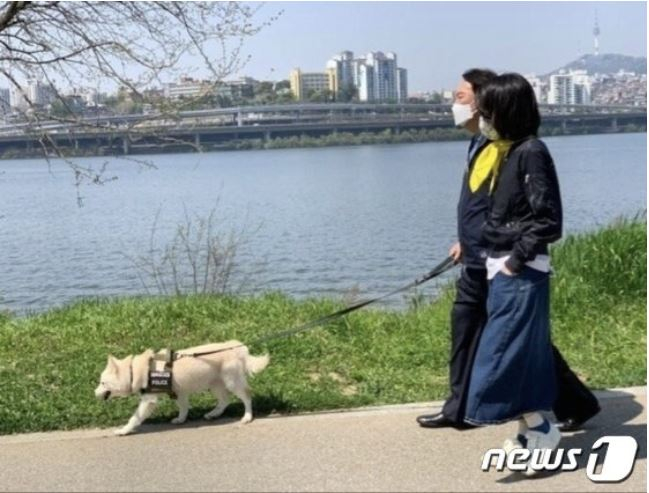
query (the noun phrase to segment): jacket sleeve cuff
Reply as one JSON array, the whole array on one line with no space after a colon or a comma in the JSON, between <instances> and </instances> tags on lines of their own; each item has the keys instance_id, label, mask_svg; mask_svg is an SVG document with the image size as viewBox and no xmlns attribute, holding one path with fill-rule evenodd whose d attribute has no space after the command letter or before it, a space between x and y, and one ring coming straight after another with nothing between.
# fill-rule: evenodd
<instances>
[{"instance_id":1,"label":"jacket sleeve cuff","mask_svg":"<svg viewBox=\"0 0 649 493\"><path fill-rule=\"evenodd\" d=\"M524 269L525 262L512 255L509 259L505 261L505 265L509 271L516 274L520 273Z\"/></svg>"}]
</instances>

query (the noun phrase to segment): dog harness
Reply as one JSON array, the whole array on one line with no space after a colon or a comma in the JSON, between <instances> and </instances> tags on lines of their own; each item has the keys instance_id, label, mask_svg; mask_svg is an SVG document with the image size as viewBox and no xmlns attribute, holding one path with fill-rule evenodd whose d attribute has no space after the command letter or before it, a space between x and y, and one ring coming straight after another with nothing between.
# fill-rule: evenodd
<instances>
[{"instance_id":1,"label":"dog harness","mask_svg":"<svg viewBox=\"0 0 649 493\"><path fill-rule=\"evenodd\" d=\"M141 389L141 394L162 393L166 393L173 399L178 398L172 389L172 382L174 355L174 351L169 349L164 349L159 351L154 356L149 359L149 366L147 384L146 388Z\"/></svg>"}]
</instances>

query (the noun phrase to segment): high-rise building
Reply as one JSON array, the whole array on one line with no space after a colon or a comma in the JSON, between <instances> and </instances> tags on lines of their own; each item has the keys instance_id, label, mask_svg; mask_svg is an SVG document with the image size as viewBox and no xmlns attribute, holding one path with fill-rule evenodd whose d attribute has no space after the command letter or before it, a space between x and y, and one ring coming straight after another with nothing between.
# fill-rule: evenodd
<instances>
[{"instance_id":1,"label":"high-rise building","mask_svg":"<svg viewBox=\"0 0 649 493\"><path fill-rule=\"evenodd\" d=\"M574 87L572 78L569 74L559 73L550 76L550 85L548 97L548 104L573 104L574 98Z\"/></svg>"},{"instance_id":2,"label":"high-rise building","mask_svg":"<svg viewBox=\"0 0 649 493\"><path fill-rule=\"evenodd\" d=\"M51 85L35 79L28 79L26 86L16 87L12 87L9 98L11 107L22 110L26 110L31 107L46 106L52 103L56 98L56 89Z\"/></svg>"},{"instance_id":3,"label":"high-rise building","mask_svg":"<svg viewBox=\"0 0 649 493\"><path fill-rule=\"evenodd\" d=\"M397 90L398 102L402 103L408 101L408 94L407 89L408 85L407 78L407 70L403 68L397 68L398 75L397 80Z\"/></svg>"},{"instance_id":4,"label":"high-rise building","mask_svg":"<svg viewBox=\"0 0 649 493\"><path fill-rule=\"evenodd\" d=\"M397 67L397 55L391 51L386 54L380 51L368 53L365 58L355 58L352 51L344 51L330 59L327 63L327 73L331 80L329 88L338 96L344 91L347 97L354 91L360 101L371 101L375 102L388 101L398 102L407 100L407 70Z\"/></svg>"},{"instance_id":5,"label":"high-rise building","mask_svg":"<svg viewBox=\"0 0 649 493\"><path fill-rule=\"evenodd\" d=\"M550 86L548 96L548 104L563 104L567 105L584 104L590 104L591 100L591 84L590 77L585 70L579 70L568 73L562 72L550 76Z\"/></svg>"},{"instance_id":6,"label":"high-rise building","mask_svg":"<svg viewBox=\"0 0 649 493\"><path fill-rule=\"evenodd\" d=\"M38 80L30 79L32 80L28 80L27 89L27 94L33 104L37 106L45 106L52 103L56 97L56 91L52 85Z\"/></svg>"},{"instance_id":7,"label":"high-rise building","mask_svg":"<svg viewBox=\"0 0 649 493\"><path fill-rule=\"evenodd\" d=\"M372 66L360 61L356 61L358 97L360 101L374 101L375 88L374 71Z\"/></svg>"},{"instance_id":8,"label":"high-rise building","mask_svg":"<svg viewBox=\"0 0 649 493\"><path fill-rule=\"evenodd\" d=\"M33 79L28 79L27 84L23 89L25 95L34 106L45 106L53 102L56 96L56 91L51 84L47 84L39 80Z\"/></svg>"},{"instance_id":9,"label":"high-rise building","mask_svg":"<svg viewBox=\"0 0 649 493\"><path fill-rule=\"evenodd\" d=\"M591 103L591 78L585 70L577 70L570 72L573 78L574 90L574 104L586 105Z\"/></svg>"},{"instance_id":10,"label":"high-rise building","mask_svg":"<svg viewBox=\"0 0 649 493\"><path fill-rule=\"evenodd\" d=\"M341 91L352 91L355 85L354 79L354 59L352 51L344 51L333 57L327 63L327 70L331 78L330 88L336 95Z\"/></svg>"},{"instance_id":11,"label":"high-rise building","mask_svg":"<svg viewBox=\"0 0 649 493\"><path fill-rule=\"evenodd\" d=\"M375 78L375 88L374 99L377 101L391 101L396 102L398 98L397 93L397 67L396 54L392 53L383 54L382 52L373 52L367 55L367 62L371 64L374 68Z\"/></svg>"}]
</instances>

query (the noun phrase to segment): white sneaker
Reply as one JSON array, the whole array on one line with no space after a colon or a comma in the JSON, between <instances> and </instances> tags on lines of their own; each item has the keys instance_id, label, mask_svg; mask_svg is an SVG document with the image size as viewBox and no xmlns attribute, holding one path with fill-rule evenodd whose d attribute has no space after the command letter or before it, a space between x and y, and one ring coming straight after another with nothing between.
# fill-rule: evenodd
<instances>
[{"instance_id":1,"label":"white sneaker","mask_svg":"<svg viewBox=\"0 0 649 493\"><path fill-rule=\"evenodd\" d=\"M525 448L517 438L507 438L504 442L502 446L502 449L509 455L513 450Z\"/></svg>"},{"instance_id":2,"label":"white sneaker","mask_svg":"<svg viewBox=\"0 0 649 493\"><path fill-rule=\"evenodd\" d=\"M556 449L561 439L561 434L556 425L552 424L546 418L543 424L537 427L529 429L525 434L527 442L524 447L534 454L534 450L541 450L543 454L548 454ZM532 476L539 472L528 465L528 468L523 473L528 476Z\"/></svg>"},{"instance_id":3,"label":"white sneaker","mask_svg":"<svg viewBox=\"0 0 649 493\"><path fill-rule=\"evenodd\" d=\"M515 438L509 438L504 441L502 448L509 454L510 451L517 449L522 449L527 447L527 439L525 435L529 429L524 419L518 419L518 429Z\"/></svg>"}]
</instances>

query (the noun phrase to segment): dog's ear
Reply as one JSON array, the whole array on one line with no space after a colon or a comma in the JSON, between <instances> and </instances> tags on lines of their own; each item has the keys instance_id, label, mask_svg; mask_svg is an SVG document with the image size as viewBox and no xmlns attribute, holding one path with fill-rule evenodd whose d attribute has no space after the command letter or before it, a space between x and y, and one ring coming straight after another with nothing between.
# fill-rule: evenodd
<instances>
[{"instance_id":1,"label":"dog's ear","mask_svg":"<svg viewBox=\"0 0 649 493\"><path fill-rule=\"evenodd\" d=\"M107 364L107 368L112 369L117 369L116 358L109 354L108 357Z\"/></svg>"}]
</instances>

